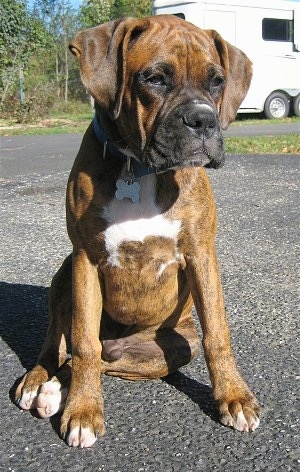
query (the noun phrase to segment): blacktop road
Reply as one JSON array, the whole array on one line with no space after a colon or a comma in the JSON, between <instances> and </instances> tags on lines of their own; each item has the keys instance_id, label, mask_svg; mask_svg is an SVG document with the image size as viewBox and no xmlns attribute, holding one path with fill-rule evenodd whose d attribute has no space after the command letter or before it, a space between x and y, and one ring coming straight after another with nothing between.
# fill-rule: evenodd
<instances>
[{"instance_id":1,"label":"blacktop road","mask_svg":"<svg viewBox=\"0 0 300 472\"><path fill-rule=\"evenodd\" d=\"M230 126L224 133L224 135L229 137L252 136L282 135L286 134L295 133L300 133L300 122L284 123L269 123L268 121L255 124L248 125L241 121L236 121L234 125Z\"/></svg>"},{"instance_id":2,"label":"blacktop road","mask_svg":"<svg viewBox=\"0 0 300 472\"><path fill-rule=\"evenodd\" d=\"M0 471L33 472L87 471L124 472L195 472L199 471L246 472L286 472L299 470L299 334L299 294L297 258L299 231L299 155L240 155L228 156L225 167L217 171L209 171L217 202L219 214L218 250L233 347L239 367L262 405L261 427L254 433L238 433L218 423L205 364L201 353L198 359L168 379L133 383L107 377L103 378L107 432L90 450L70 449L58 436L58 419L42 420L18 409L11 401L14 383L35 361L45 335L47 315L46 297L51 278L70 249L64 222L64 196L67 177L80 141L78 134L51 137L35 136L2 138L0 162L1 186L0 190L1 226L0 295L0 401L1 411L0 434Z\"/></svg>"}]
</instances>

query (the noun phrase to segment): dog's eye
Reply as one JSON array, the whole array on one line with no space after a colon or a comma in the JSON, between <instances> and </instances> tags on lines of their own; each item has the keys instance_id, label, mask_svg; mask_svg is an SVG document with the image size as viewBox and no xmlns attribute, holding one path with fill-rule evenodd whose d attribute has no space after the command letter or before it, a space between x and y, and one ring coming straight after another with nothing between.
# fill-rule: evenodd
<instances>
[{"instance_id":1,"label":"dog's eye","mask_svg":"<svg viewBox=\"0 0 300 472\"><path fill-rule=\"evenodd\" d=\"M210 88L215 91L222 88L225 84L225 78L222 76L217 75L217 76L212 77L210 81Z\"/></svg>"},{"instance_id":2,"label":"dog's eye","mask_svg":"<svg viewBox=\"0 0 300 472\"><path fill-rule=\"evenodd\" d=\"M155 86L162 86L166 85L165 82L164 76L161 74L153 74L153 75L146 77L145 80L148 83Z\"/></svg>"}]
</instances>

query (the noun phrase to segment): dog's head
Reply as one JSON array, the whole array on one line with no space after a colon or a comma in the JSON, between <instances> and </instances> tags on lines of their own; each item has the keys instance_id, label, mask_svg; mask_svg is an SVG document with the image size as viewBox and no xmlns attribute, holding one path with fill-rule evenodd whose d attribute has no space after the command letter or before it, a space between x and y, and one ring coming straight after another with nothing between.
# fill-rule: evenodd
<instances>
[{"instance_id":1,"label":"dog's head","mask_svg":"<svg viewBox=\"0 0 300 472\"><path fill-rule=\"evenodd\" d=\"M171 15L162 15L141 19L126 18L81 31L71 43L70 50L78 57L83 84L96 101L96 108L102 125L115 145L147 166L159 171L188 166L201 166L219 167L225 161L221 128L226 129L235 118L238 108L246 94L250 84L252 73L251 63L243 52L223 40L219 34L212 30L202 30L187 22Z\"/></svg>"}]
</instances>

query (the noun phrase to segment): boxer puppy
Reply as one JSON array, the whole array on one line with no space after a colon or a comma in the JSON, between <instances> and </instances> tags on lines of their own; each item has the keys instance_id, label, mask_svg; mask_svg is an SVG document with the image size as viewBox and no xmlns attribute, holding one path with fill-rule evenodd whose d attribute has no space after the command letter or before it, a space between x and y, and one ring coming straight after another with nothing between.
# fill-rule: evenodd
<instances>
[{"instance_id":1,"label":"boxer puppy","mask_svg":"<svg viewBox=\"0 0 300 472\"><path fill-rule=\"evenodd\" d=\"M21 409L36 409L40 417L48 417L63 409L60 432L70 446L88 447L94 443L97 435L104 435L103 404L100 376L104 373L131 380L159 378L167 375L189 362L197 354L199 342L191 313L194 303L202 327L204 353L221 422L240 431L254 431L259 423L259 408L255 398L238 372L232 353L214 244L217 223L214 199L204 167L220 168L224 162L223 138L221 132L234 119L239 106L246 94L251 80L251 63L243 53L222 39L216 31L199 29L188 22L172 16L164 15L140 19L126 18L83 31L71 42L70 49L78 59L83 84L96 101L96 117L85 134L69 178L67 193L67 229L74 248L53 279L49 300L49 329L37 365L23 378L15 394ZM71 335L72 360L67 360L66 339Z\"/></svg>"}]
</instances>

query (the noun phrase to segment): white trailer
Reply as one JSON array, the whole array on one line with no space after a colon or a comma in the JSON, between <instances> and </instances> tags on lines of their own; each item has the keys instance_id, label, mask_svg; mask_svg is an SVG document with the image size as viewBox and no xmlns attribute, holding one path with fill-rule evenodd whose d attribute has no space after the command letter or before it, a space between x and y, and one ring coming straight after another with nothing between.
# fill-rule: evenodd
<instances>
[{"instance_id":1,"label":"white trailer","mask_svg":"<svg viewBox=\"0 0 300 472\"><path fill-rule=\"evenodd\" d=\"M293 114L300 117L300 3L283 0L218 0L197 1L169 0L153 0L153 14L174 14L192 23L201 28L214 29L219 32L224 39L244 51L253 63L253 79L248 93L240 108L238 113L256 113L263 112L269 118L280 118Z\"/></svg>"}]
</instances>

